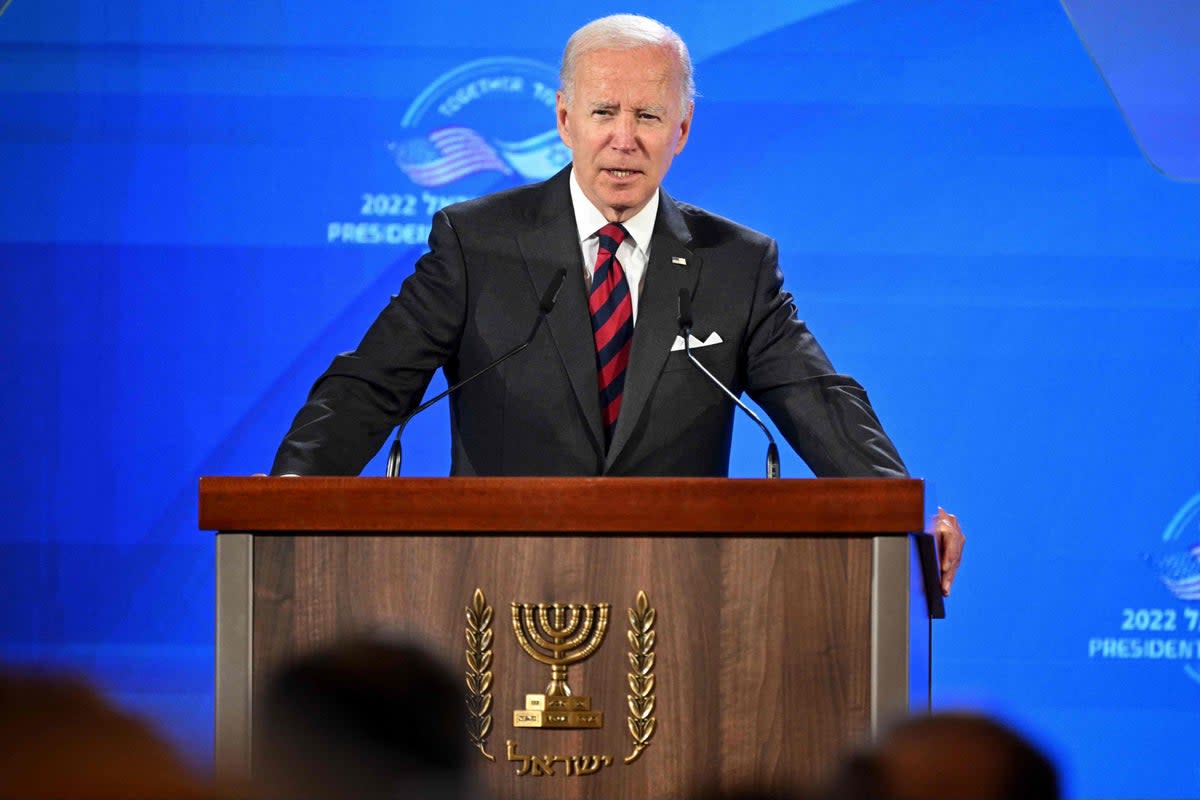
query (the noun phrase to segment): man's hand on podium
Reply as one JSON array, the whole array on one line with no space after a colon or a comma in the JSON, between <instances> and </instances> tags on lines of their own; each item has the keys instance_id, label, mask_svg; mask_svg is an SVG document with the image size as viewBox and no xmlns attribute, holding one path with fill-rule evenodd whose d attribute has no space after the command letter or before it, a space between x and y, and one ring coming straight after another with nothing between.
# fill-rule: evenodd
<instances>
[{"instance_id":1,"label":"man's hand on podium","mask_svg":"<svg viewBox=\"0 0 1200 800\"><path fill-rule=\"evenodd\" d=\"M941 588L944 596L949 596L955 575L961 561L965 537L955 516L947 512L939 506L937 513L933 519L933 530L940 559L941 579Z\"/></svg>"}]
</instances>

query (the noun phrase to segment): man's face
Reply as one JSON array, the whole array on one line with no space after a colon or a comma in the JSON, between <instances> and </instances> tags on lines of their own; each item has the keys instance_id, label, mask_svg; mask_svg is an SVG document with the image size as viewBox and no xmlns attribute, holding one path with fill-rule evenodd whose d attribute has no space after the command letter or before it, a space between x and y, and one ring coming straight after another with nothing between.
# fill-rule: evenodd
<instances>
[{"instance_id":1,"label":"man's face","mask_svg":"<svg viewBox=\"0 0 1200 800\"><path fill-rule=\"evenodd\" d=\"M569 106L561 90L557 96L558 129L565 144L572 149L575 175L585 194L610 222L626 221L644 207L664 178L675 155L683 150L688 137L693 108L690 102L684 114L680 107L681 84L678 67L669 50L655 45L628 50L596 50L583 55L576 64L572 100Z\"/></svg>"}]
</instances>

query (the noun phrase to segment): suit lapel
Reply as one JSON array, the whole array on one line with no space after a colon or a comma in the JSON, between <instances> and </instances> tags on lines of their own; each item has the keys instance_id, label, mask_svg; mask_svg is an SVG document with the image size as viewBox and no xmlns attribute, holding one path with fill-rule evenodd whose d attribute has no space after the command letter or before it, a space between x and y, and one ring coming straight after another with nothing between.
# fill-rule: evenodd
<instances>
[{"instance_id":1,"label":"suit lapel","mask_svg":"<svg viewBox=\"0 0 1200 800\"><path fill-rule=\"evenodd\" d=\"M620 413L606 460L606 470L611 467L627 443L641 416L678 332L678 293L680 288L686 288L693 294L701 266L701 259L687 248L692 238L683 216L674 202L664 191L660 191L660 204L650 248L650 258L641 295Z\"/></svg>"},{"instance_id":2,"label":"suit lapel","mask_svg":"<svg viewBox=\"0 0 1200 800\"><path fill-rule=\"evenodd\" d=\"M603 453L603 439L598 394L595 351L586 299L580 248L568 183L569 167L547 183L542 205L534 227L523 230L517 237L536 294L539 298L559 270L566 268L566 279L560 291L555 307L546 320L597 451Z\"/></svg>"}]
</instances>

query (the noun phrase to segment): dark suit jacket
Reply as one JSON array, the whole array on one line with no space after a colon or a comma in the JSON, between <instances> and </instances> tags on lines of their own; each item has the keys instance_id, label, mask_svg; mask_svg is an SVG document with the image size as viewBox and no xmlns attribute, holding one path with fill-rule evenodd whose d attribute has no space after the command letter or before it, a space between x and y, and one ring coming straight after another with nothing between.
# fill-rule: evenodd
<instances>
[{"instance_id":1,"label":"dark suit jacket","mask_svg":"<svg viewBox=\"0 0 1200 800\"><path fill-rule=\"evenodd\" d=\"M694 334L703 341L715 330L724 342L692 351L725 384L754 398L818 476L901 476L906 470L857 382L836 373L783 290L773 239L673 199L661 192L618 423L606 453L601 426L594 349L567 170L548 181L447 207L434 217L428 252L352 353L339 355L314 387L277 454L272 474L357 474L380 447L400 417L419 403L434 371L442 365L451 384L477 370L525 339L536 316L539 299L560 268L567 274L556 306L528 349L451 397L453 475L626 475L721 476L727 474L734 405L671 345L677 336L677 291L686 286L693 296Z\"/></svg>"}]
</instances>

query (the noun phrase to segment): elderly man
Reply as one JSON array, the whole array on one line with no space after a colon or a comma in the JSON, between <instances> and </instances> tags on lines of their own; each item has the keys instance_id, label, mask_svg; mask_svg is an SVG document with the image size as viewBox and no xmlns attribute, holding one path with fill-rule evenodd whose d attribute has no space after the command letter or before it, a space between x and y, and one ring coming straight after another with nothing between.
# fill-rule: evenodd
<instances>
[{"instance_id":1,"label":"elderly man","mask_svg":"<svg viewBox=\"0 0 1200 800\"><path fill-rule=\"evenodd\" d=\"M783 291L775 242L769 237L669 197L660 186L675 156L683 150L691 133L694 87L687 45L667 26L639 15L616 15L591 22L572 35L564 52L556 111L559 134L572 152L572 165L547 181L447 207L434 216L428 252L354 352L338 356L316 384L278 452L272 474L358 474L400 418L418 404L435 369L443 367L451 384L477 371L525 339L545 290L566 270L556 306L527 350L451 397L452 471L454 475L727 475L734 406L686 357L680 346L677 301L682 288L691 298L698 357L722 383L755 399L817 476L905 476L907 471L857 381L836 372ZM962 536L951 516L938 516L947 592L961 551Z\"/></svg>"}]
</instances>

